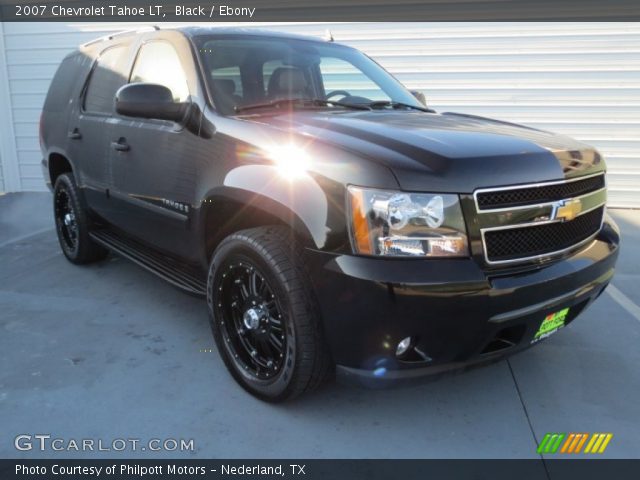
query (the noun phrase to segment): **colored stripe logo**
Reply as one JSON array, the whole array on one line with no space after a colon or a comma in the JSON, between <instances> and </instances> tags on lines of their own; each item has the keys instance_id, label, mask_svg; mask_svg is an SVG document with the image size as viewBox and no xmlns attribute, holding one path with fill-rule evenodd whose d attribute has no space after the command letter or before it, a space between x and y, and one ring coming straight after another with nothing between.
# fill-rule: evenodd
<instances>
[{"instance_id":1,"label":"colored stripe logo","mask_svg":"<svg viewBox=\"0 0 640 480\"><path fill-rule=\"evenodd\" d=\"M611 433L547 433L543 438L537 449L537 454L554 454L558 453L565 454L577 454L581 453L588 454L603 454L614 435Z\"/></svg>"}]
</instances>

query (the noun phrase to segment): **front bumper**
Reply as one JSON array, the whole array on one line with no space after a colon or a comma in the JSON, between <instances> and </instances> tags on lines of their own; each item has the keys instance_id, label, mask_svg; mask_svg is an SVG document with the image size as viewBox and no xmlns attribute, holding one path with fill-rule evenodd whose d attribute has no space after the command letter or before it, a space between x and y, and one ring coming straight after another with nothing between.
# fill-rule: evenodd
<instances>
[{"instance_id":1,"label":"front bumper","mask_svg":"<svg viewBox=\"0 0 640 480\"><path fill-rule=\"evenodd\" d=\"M570 256L546 265L520 273L486 272L473 259L437 260L394 259L338 255L312 250L305 253L323 318L325 336L336 364L339 378L366 384L385 384L492 361L530 346L545 315L570 307L566 322L570 322L603 292L612 277L619 250L619 232L613 221L606 217L601 231L594 240ZM409 354L400 359L394 354L399 341L410 336L415 339Z\"/></svg>"}]
</instances>

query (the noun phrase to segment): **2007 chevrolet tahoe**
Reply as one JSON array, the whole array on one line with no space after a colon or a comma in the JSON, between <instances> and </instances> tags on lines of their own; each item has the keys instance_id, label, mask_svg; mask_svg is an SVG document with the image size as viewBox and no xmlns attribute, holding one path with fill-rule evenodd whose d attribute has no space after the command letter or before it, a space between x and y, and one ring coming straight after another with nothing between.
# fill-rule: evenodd
<instances>
[{"instance_id":1,"label":"2007 chevrolet tahoe","mask_svg":"<svg viewBox=\"0 0 640 480\"><path fill-rule=\"evenodd\" d=\"M44 174L52 189L57 232L64 255L76 265L99 260L113 250L187 291L206 297L215 341L228 369L242 387L262 399L279 402L316 387L333 368L339 376L366 384L387 383L494 360L533 345L572 321L601 294L613 276L620 233L606 213L605 163L597 150L569 138L518 125L470 115L434 112L368 56L349 46L298 36L238 29L186 27L117 34L85 44L64 59L52 83L42 113L40 131Z\"/></svg>"}]
</instances>

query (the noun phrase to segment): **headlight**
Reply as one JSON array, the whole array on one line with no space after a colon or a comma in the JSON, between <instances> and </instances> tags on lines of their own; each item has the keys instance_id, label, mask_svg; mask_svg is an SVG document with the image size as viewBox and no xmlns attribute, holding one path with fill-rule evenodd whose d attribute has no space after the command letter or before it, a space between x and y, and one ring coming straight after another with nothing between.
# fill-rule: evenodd
<instances>
[{"instance_id":1,"label":"headlight","mask_svg":"<svg viewBox=\"0 0 640 480\"><path fill-rule=\"evenodd\" d=\"M394 256L449 257L468 256L468 246L465 226L458 196L450 194L423 194L376 190L357 187L348 187L351 221L351 233L355 252L360 254Z\"/></svg>"}]
</instances>

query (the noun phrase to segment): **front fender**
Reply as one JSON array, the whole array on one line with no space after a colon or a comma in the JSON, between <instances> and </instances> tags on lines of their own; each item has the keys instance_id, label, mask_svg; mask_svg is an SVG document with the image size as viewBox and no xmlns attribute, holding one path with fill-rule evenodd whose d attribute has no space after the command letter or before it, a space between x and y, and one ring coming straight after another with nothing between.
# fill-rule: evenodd
<instances>
[{"instance_id":1,"label":"front fender","mask_svg":"<svg viewBox=\"0 0 640 480\"><path fill-rule=\"evenodd\" d=\"M312 173L304 173L293 178L283 176L274 165L240 165L227 173L223 185L209 191L201 202L200 223L202 232L206 237L207 227L226 232L230 225L241 225L243 229L254 225L247 223L247 216L264 214L265 218L276 219L281 223L288 225L309 246L318 249L333 249L348 245L348 237L344 207L344 186ZM264 224L262 218L254 219L257 225Z\"/></svg>"},{"instance_id":2,"label":"front fender","mask_svg":"<svg viewBox=\"0 0 640 480\"><path fill-rule=\"evenodd\" d=\"M231 170L227 175L224 181L225 187L236 191L236 195L244 196L252 206L259 208L279 218L292 227L297 231L312 239L317 248L322 248L326 245L328 233L330 229L328 225L329 201L325 192L315 179L308 173L304 173L293 178L283 176L274 165L244 165Z\"/></svg>"}]
</instances>

